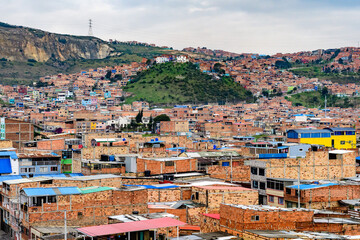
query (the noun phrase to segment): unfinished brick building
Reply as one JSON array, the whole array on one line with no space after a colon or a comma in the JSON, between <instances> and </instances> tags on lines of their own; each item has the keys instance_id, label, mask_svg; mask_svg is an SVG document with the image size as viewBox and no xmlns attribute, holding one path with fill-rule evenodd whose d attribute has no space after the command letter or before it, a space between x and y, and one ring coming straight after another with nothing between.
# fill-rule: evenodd
<instances>
[{"instance_id":1,"label":"unfinished brick building","mask_svg":"<svg viewBox=\"0 0 360 240\"><path fill-rule=\"evenodd\" d=\"M147 196L146 189L136 188L127 188L119 189L107 187L90 187L86 188L68 187L59 187L57 188L26 188L21 190L20 197L21 211L23 216L21 220L24 230L23 239L31 239L30 227L35 226L63 226L64 222L64 215L66 210L67 222L69 226L87 226L101 224L106 224L110 215L130 214L134 211L141 213L147 213Z\"/></svg>"},{"instance_id":2,"label":"unfinished brick building","mask_svg":"<svg viewBox=\"0 0 360 240\"><path fill-rule=\"evenodd\" d=\"M360 220L351 218L347 215L339 213L325 212L323 213L301 208L299 209L292 209L280 208L269 206L255 206L235 205L221 204L220 211L220 230L238 236L242 237L245 230L257 230L272 231L285 230L323 232L336 233L334 234L357 235L360 233Z\"/></svg>"},{"instance_id":3,"label":"unfinished brick building","mask_svg":"<svg viewBox=\"0 0 360 240\"><path fill-rule=\"evenodd\" d=\"M285 192L285 201L286 207L291 208L297 206L298 200L300 200L301 207L315 209L320 209L340 207L340 203L339 201L343 200L360 199L360 184L342 183L330 183L322 184L318 183L316 184L308 184L294 185L286 187ZM300 193L300 196L298 196L298 189Z\"/></svg>"},{"instance_id":4,"label":"unfinished brick building","mask_svg":"<svg viewBox=\"0 0 360 240\"><path fill-rule=\"evenodd\" d=\"M13 141L13 147L17 148L19 149L24 147L24 142L33 141L34 139L34 125L31 123L18 120L10 119L5 118L5 126L2 128L5 130L5 134L4 139Z\"/></svg>"},{"instance_id":5,"label":"unfinished brick building","mask_svg":"<svg viewBox=\"0 0 360 240\"><path fill-rule=\"evenodd\" d=\"M228 186L205 186L201 187L193 187L193 202L204 205L207 209L209 213L219 213L221 203L230 204L236 204L251 205L258 204L258 192L249 188Z\"/></svg>"},{"instance_id":6,"label":"unfinished brick building","mask_svg":"<svg viewBox=\"0 0 360 240\"><path fill-rule=\"evenodd\" d=\"M162 174L167 173L175 173L186 172L197 171L197 161L196 159L181 157L175 157L171 158L138 158L137 161L137 172L144 172L145 170L149 170L152 175Z\"/></svg>"},{"instance_id":7,"label":"unfinished brick building","mask_svg":"<svg viewBox=\"0 0 360 240\"><path fill-rule=\"evenodd\" d=\"M266 162L266 176L270 178L277 178L296 179L300 176L300 180L319 180L323 179L334 180L339 180L345 178L354 177L356 172L355 155L355 151L337 150L331 151L308 151L305 158L290 158L278 159L256 160Z\"/></svg>"}]
</instances>

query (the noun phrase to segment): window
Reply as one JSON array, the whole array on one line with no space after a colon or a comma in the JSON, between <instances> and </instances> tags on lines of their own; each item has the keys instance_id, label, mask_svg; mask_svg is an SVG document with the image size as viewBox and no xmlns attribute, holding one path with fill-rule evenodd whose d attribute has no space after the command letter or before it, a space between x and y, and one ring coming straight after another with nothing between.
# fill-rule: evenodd
<instances>
[{"instance_id":1,"label":"window","mask_svg":"<svg viewBox=\"0 0 360 240\"><path fill-rule=\"evenodd\" d=\"M253 215L255 216L251 216L251 221L259 221L259 216L257 215Z\"/></svg>"},{"instance_id":2,"label":"window","mask_svg":"<svg viewBox=\"0 0 360 240\"><path fill-rule=\"evenodd\" d=\"M286 194L291 194L291 189L290 188L286 188Z\"/></svg>"},{"instance_id":3,"label":"window","mask_svg":"<svg viewBox=\"0 0 360 240\"><path fill-rule=\"evenodd\" d=\"M174 166L174 161L166 161L165 164L165 166Z\"/></svg>"},{"instance_id":4,"label":"window","mask_svg":"<svg viewBox=\"0 0 360 240\"><path fill-rule=\"evenodd\" d=\"M267 183L267 188L276 190L283 191L284 189L284 183L280 181L272 180L268 180Z\"/></svg>"},{"instance_id":5,"label":"window","mask_svg":"<svg viewBox=\"0 0 360 240\"><path fill-rule=\"evenodd\" d=\"M34 173L35 172L35 168L33 167L32 167L28 169L29 173Z\"/></svg>"},{"instance_id":6,"label":"window","mask_svg":"<svg viewBox=\"0 0 360 240\"><path fill-rule=\"evenodd\" d=\"M302 152L304 150L301 148L300 147L299 152Z\"/></svg>"},{"instance_id":7,"label":"window","mask_svg":"<svg viewBox=\"0 0 360 240\"><path fill-rule=\"evenodd\" d=\"M257 189L258 187L258 181L253 181L253 188Z\"/></svg>"},{"instance_id":8,"label":"window","mask_svg":"<svg viewBox=\"0 0 360 240\"><path fill-rule=\"evenodd\" d=\"M345 144L345 141L340 141L340 144L343 145Z\"/></svg>"},{"instance_id":9,"label":"window","mask_svg":"<svg viewBox=\"0 0 360 240\"><path fill-rule=\"evenodd\" d=\"M320 136L320 133L311 133L311 138L320 138L321 134Z\"/></svg>"},{"instance_id":10,"label":"window","mask_svg":"<svg viewBox=\"0 0 360 240\"><path fill-rule=\"evenodd\" d=\"M255 175L257 175L258 171L259 170L255 167L251 167L251 173Z\"/></svg>"},{"instance_id":11,"label":"window","mask_svg":"<svg viewBox=\"0 0 360 240\"><path fill-rule=\"evenodd\" d=\"M199 198L199 192L195 192L195 200L198 200Z\"/></svg>"},{"instance_id":12,"label":"window","mask_svg":"<svg viewBox=\"0 0 360 240\"><path fill-rule=\"evenodd\" d=\"M21 171L19 172L23 173L27 173L28 169L26 168L21 168Z\"/></svg>"},{"instance_id":13,"label":"window","mask_svg":"<svg viewBox=\"0 0 360 240\"><path fill-rule=\"evenodd\" d=\"M58 171L58 167L51 167L51 171L54 172L54 171Z\"/></svg>"},{"instance_id":14,"label":"window","mask_svg":"<svg viewBox=\"0 0 360 240\"><path fill-rule=\"evenodd\" d=\"M40 172L48 172L48 167L40 167Z\"/></svg>"},{"instance_id":15,"label":"window","mask_svg":"<svg viewBox=\"0 0 360 240\"><path fill-rule=\"evenodd\" d=\"M309 133L302 133L301 136L301 138L310 138L311 134Z\"/></svg>"},{"instance_id":16,"label":"window","mask_svg":"<svg viewBox=\"0 0 360 240\"><path fill-rule=\"evenodd\" d=\"M266 189L266 185L265 182L260 182L260 188L261 190L265 190Z\"/></svg>"},{"instance_id":17,"label":"window","mask_svg":"<svg viewBox=\"0 0 360 240\"><path fill-rule=\"evenodd\" d=\"M204 223L206 223L206 219L204 219Z\"/></svg>"},{"instance_id":18,"label":"window","mask_svg":"<svg viewBox=\"0 0 360 240\"><path fill-rule=\"evenodd\" d=\"M274 196L269 196L268 199L268 201L273 203L274 201Z\"/></svg>"},{"instance_id":19,"label":"window","mask_svg":"<svg viewBox=\"0 0 360 240\"><path fill-rule=\"evenodd\" d=\"M265 169L261 168L259 168L259 175L261 176L265 176Z\"/></svg>"},{"instance_id":20,"label":"window","mask_svg":"<svg viewBox=\"0 0 360 240\"><path fill-rule=\"evenodd\" d=\"M279 197L278 199L278 203L281 205L285 204L284 203L284 198Z\"/></svg>"}]
</instances>

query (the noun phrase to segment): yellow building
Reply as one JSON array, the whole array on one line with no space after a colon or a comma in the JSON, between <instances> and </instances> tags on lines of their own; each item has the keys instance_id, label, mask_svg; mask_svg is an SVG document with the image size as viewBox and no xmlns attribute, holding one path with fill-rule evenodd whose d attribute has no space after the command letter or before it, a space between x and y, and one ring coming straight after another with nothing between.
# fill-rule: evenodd
<instances>
[{"instance_id":1,"label":"yellow building","mask_svg":"<svg viewBox=\"0 0 360 240\"><path fill-rule=\"evenodd\" d=\"M332 147L336 149L352 149L356 148L356 134L355 129L351 128L326 128L324 129L300 129L290 130L287 132L287 136L288 142L293 142L309 144L323 145L326 147Z\"/></svg>"},{"instance_id":2,"label":"yellow building","mask_svg":"<svg viewBox=\"0 0 360 240\"><path fill-rule=\"evenodd\" d=\"M90 129L92 130L96 130L97 123L95 122L91 122Z\"/></svg>"}]
</instances>

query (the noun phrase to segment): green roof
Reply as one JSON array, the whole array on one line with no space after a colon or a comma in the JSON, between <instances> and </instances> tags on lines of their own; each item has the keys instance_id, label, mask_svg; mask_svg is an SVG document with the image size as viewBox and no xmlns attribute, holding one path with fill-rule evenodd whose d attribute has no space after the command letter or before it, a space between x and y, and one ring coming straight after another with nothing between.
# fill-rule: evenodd
<instances>
[{"instance_id":1,"label":"green roof","mask_svg":"<svg viewBox=\"0 0 360 240\"><path fill-rule=\"evenodd\" d=\"M114 189L110 187L87 187L85 188L80 188L81 193L84 194L98 192L110 190Z\"/></svg>"},{"instance_id":2,"label":"green roof","mask_svg":"<svg viewBox=\"0 0 360 240\"><path fill-rule=\"evenodd\" d=\"M72 159L62 159L61 162L61 164L72 164Z\"/></svg>"}]
</instances>

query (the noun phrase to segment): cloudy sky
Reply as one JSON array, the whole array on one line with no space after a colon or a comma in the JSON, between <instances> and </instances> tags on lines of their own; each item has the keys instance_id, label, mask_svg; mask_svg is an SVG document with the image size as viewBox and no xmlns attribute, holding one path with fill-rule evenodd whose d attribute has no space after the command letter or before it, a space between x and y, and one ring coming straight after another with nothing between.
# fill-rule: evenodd
<instances>
[{"instance_id":1,"label":"cloudy sky","mask_svg":"<svg viewBox=\"0 0 360 240\"><path fill-rule=\"evenodd\" d=\"M112 39L123 41L133 40L169 46L179 49L190 46L225 50L239 53L250 52L265 54L273 54L279 52L290 52L347 46L358 46L360 39L360 0L355 0L1 0L0 21L12 24L32 27L54 32L81 35L88 35L88 19L93 19L93 32L95 36L105 40Z\"/></svg>"}]
</instances>

